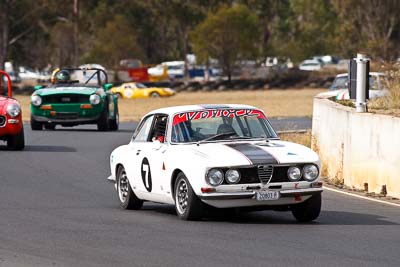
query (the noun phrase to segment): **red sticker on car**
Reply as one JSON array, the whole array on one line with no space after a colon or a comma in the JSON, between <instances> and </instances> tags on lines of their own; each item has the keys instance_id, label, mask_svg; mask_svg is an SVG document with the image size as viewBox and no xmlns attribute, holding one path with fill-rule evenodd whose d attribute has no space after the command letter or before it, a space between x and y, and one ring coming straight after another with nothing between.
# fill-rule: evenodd
<instances>
[{"instance_id":1,"label":"red sticker on car","mask_svg":"<svg viewBox=\"0 0 400 267\"><path fill-rule=\"evenodd\" d=\"M208 118L227 117L232 118L237 117L241 117L248 116L246 117L255 116L258 118L265 118L264 113L259 110L247 109L223 109L214 110L206 110L194 111L182 113L175 115L173 121L173 126L183 122L190 120L196 120Z\"/></svg>"}]
</instances>

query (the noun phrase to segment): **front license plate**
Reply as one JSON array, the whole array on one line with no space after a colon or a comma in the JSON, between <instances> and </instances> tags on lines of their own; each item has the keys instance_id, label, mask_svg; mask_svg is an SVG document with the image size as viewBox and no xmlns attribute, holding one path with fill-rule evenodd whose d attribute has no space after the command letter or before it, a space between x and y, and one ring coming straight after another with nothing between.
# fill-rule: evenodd
<instances>
[{"instance_id":1,"label":"front license plate","mask_svg":"<svg viewBox=\"0 0 400 267\"><path fill-rule=\"evenodd\" d=\"M69 102L72 100L68 97L63 97L61 98L62 102Z\"/></svg>"},{"instance_id":2,"label":"front license plate","mask_svg":"<svg viewBox=\"0 0 400 267\"><path fill-rule=\"evenodd\" d=\"M261 192L256 192L256 198L258 201L273 200L278 200L280 197L280 193L277 191L259 191Z\"/></svg>"}]
</instances>

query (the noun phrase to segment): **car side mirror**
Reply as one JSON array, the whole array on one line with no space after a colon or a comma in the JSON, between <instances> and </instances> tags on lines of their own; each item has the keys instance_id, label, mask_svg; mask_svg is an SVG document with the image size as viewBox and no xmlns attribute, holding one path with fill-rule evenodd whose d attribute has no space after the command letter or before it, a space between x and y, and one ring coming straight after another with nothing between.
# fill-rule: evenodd
<instances>
[{"instance_id":1,"label":"car side mirror","mask_svg":"<svg viewBox=\"0 0 400 267\"><path fill-rule=\"evenodd\" d=\"M35 91L38 90L42 89L46 86L41 85L38 85L34 86L34 88Z\"/></svg>"},{"instance_id":2,"label":"car side mirror","mask_svg":"<svg viewBox=\"0 0 400 267\"><path fill-rule=\"evenodd\" d=\"M104 83L103 87L105 91L106 91L110 90L113 86L113 84L109 83L105 84Z\"/></svg>"}]
</instances>

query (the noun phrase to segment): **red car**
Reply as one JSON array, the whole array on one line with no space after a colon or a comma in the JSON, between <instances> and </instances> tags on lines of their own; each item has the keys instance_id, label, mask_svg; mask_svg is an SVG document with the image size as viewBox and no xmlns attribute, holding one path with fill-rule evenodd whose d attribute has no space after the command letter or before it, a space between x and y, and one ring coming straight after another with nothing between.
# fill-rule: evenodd
<instances>
[{"instance_id":1,"label":"red car","mask_svg":"<svg viewBox=\"0 0 400 267\"><path fill-rule=\"evenodd\" d=\"M0 140L3 140L7 142L7 148L14 150L22 150L25 146L23 125L22 118L22 114L20 105L17 100L12 98L11 81L10 76L4 71L0 70ZM7 84L8 92L7 96L3 96L3 87L2 83L4 79L4 77L7 78Z\"/></svg>"}]
</instances>

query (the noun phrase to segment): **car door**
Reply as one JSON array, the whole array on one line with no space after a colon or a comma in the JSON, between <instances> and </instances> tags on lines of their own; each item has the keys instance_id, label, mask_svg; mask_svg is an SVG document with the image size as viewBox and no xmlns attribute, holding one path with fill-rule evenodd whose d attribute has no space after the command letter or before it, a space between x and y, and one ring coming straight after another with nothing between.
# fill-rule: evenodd
<instances>
[{"instance_id":1,"label":"car door","mask_svg":"<svg viewBox=\"0 0 400 267\"><path fill-rule=\"evenodd\" d=\"M132 98L143 98L144 96L143 89L139 88L138 87L136 84L133 84L133 95L134 97Z\"/></svg>"},{"instance_id":2,"label":"car door","mask_svg":"<svg viewBox=\"0 0 400 267\"><path fill-rule=\"evenodd\" d=\"M147 141L142 143L140 149L136 154L137 159L141 169L137 169L137 175L141 177L142 184L137 187L141 189L143 195L149 200L161 202L165 199L166 191L168 191L168 177L166 177L165 163L166 157L165 155L168 145L165 141L168 116L165 114L156 114L154 117L153 123L149 133L149 137Z\"/></svg>"},{"instance_id":3,"label":"car door","mask_svg":"<svg viewBox=\"0 0 400 267\"><path fill-rule=\"evenodd\" d=\"M134 91L131 84L125 84L123 87L123 94L125 98L133 98L134 94Z\"/></svg>"},{"instance_id":4,"label":"car door","mask_svg":"<svg viewBox=\"0 0 400 267\"><path fill-rule=\"evenodd\" d=\"M146 147L150 136L151 128L153 124L154 119L154 115L150 115L143 119L140 123L135 132L129 145L127 158L125 159L124 166L126 170L129 181L135 193L140 198L146 199L145 198L148 192L144 183L144 182L148 184L148 180L143 181L141 172L142 168L142 163L143 159L141 153Z\"/></svg>"}]
</instances>

